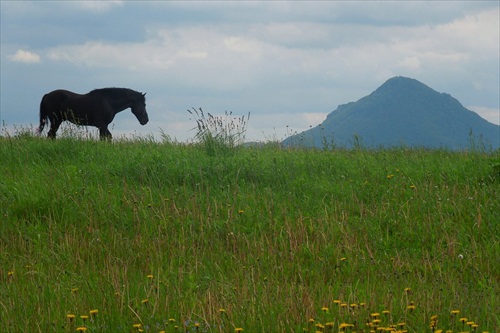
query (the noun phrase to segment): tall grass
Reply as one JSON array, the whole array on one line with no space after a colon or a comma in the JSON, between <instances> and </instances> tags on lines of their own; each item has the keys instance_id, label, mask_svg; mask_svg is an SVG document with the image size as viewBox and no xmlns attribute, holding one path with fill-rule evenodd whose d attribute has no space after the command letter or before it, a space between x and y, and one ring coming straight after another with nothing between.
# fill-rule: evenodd
<instances>
[{"instance_id":1,"label":"tall grass","mask_svg":"<svg viewBox=\"0 0 500 333\"><path fill-rule=\"evenodd\" d=\"M213 154L202 144L186 145L146 140L107 142L66 138L53 141L28 136L0 138L0 213L0 332L69 332L86 329L92 332L233 332L240 328L247 332L368 332L383 328L409 332L466 331L500 331L500 209L497 153L433 151L400 149L373 151L359 149L351 151L281 150L274 145L234 150L232 154Z\"/></svg>"}]
</instances>

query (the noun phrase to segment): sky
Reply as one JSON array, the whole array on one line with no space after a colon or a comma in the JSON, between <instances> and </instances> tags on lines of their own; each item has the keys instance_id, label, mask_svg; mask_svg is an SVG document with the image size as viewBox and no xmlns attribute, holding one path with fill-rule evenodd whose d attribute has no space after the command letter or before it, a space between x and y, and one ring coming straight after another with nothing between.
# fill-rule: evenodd
<instances>
[{"instance_id":1,"label":"sky","mask_svg":"<svg viewBox=\"0 0 500 333\"><path fill-rule=\"evenodd\" d=\"M161 137L162 133L177 141L191 141L195 135L195 121L187 110L195 107L215 115L231 112L236 116L251 114L246 124L247 141L281 140L292 134L319 124L340 105L355 101L371 93L391 77L404 76L416 79L437 91L448 93L489 122L500 124L500 1L201 1L1 1L0 118L1 134L11 134L20 128L37 128L39 120L39 104L44 94L60 88L82 93L105 87L127 87L145 93L150 122L142 127L129 109L117 115L110 127L113 136L148 136Z\"/></svg>"}]
</instances>

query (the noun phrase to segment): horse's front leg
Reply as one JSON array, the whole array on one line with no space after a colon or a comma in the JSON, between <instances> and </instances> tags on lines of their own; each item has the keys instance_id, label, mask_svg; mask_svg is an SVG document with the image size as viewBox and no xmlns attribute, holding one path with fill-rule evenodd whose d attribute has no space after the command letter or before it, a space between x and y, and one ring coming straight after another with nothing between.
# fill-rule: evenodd
<instances>
[{"instance_id":1,"label":"horse's front leg","mask_svg":"<svg viewBox=\"0 0 500 333\"><path fill-rule=\"evenodd\" d=\"M111 142L112 136L110 132L107 127L101 127L99 128L100 134L100 140L102 141L106 140Z\"/></svg>"}]
</instances>

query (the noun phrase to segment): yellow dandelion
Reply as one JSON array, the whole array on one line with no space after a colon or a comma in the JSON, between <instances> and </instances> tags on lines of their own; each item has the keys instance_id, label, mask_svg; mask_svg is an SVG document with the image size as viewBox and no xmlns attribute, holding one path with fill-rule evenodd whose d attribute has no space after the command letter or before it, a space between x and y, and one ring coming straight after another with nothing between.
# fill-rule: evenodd
<instances>
[{"instance_id":1,"label":"yellow dandelion","mask_svg":"<svg viewBox=\"0 0 500 333\"><path fill-rule=\"evenodd\" d=\"M71 291L71 293L76 293L78 290L78 288L72 288Z\"/></svg>"},{"instance_id":2,"label":"yellow dandelion","mask_svg":"<svg viewBox=\"0 0 500 333\"><path fill-rule=\"evenodd\" d=\"M329 308L327 307L323 307L321 310L324 312L328 312Z\"/></svg>"},{"instance_id":3,"label":"yellow dandelion","mask_svg":"<svg viewBox=\"0 0 500 333\"><path fill-rule=\"evenodd\" d=\"M339 305L341 304L341 301L339 300L334 300L333 303Z\"/></svg>"},{"instance_id":4,"label":"yellow dandelion","mask_svg":"<svg viewBox=\"0 0 500 333\"><path fill-rule=\"evenodd\" d=\"M219 311L220 313L224 313L227 311L223 308L220 308Z\"/></svg>"},{"instance_id":5,"label":"yellow dandelion","mask_svg":"<svg viewBox=\"0 0 500 333\"><path fill-rule=\"evenodd\" d=\"M463 317L464 318L460 318L459 321L463 323L467 322L467 318Z\"/></svg>"},{"instance_id":6,"label":"yellow dandelion","mask_svg":"<svg viewBox=\"0 0 500 333\"><path fill-rule=\"evenodd\" d=\"M451 313L452 315L456 315L460 313L460 310L452 310Z\"/></svg>"},{"instance_id":7,"label":"yellow dandelion","mask_svg":"<svg viewBox=\"0 0 500 333\"><path fill-rule=\"evenodd\" d=\"M393 174L389 174L386 176L388 180L389 179L390 179L394 177L394 175Z\"/></svg>"},{"instance_id":8,"label":"yellow dandelion","mask_svg":"<svg viewBox=\"0 0 500 333\"><path fill-rule=\"evenodd\" d=\"M314 323L314 319L312 318L311 318L307 321L310 323Z\"/></svg>"},{"instance_id":9,"label":"yellow dandelion","mask_svg":"<svg viewBox=\"0 0 500 333\"><path fill-rule=\"evenodd\" d=\"M413 305L408 305L407 307L407 311L408 310L412 311L416 309L417 308Z\"/></svg>"},{"instance_id":10,"label":"yellow dandelion","mask_svg":"<svg viewBox=\"0 0 500 333\"><path fill-rule=\"evenodd\" d=\"M346 259L348 258L343 257L339 260L344 261L348 260Z\"/></svg>"},{"instance_id":11,"label":"yellow dandelion","mask_svg":"<svg viewBox=\"0 0 500 333\"><path fill-rule=\"evenodd\" d=\"M171 318L170 318L167 320L171 323L174 323L175 321L175 319Z\"/></svg>"},{"instance_id":12,"label":"yellow dandelion","mask_svg":"<svg viewBox=\"0 0 500 333\"><path fill-rule=\"evenodd\" d=\"M147 276L148 279L152 279L155 277L151 274L150 274L148 275Z\"/></svg>"},{"instance_id":13,"label":"yellow dandelion","mask_svg":"<svg viewBox=\"0 0 500 333\"><path fill-rule=\"evenodd\" d=\"M69 321L73 321L74 320L76 316L73 314L67 314L66 316Z\"/></svg>"},{"instance_id":14,"label":"yellow dandelion","mask_svg":"<svg viewBox=\"0 0 500 333\"><path fill-rule=\"evenodd\" d=\"M327 327L333 327L334 326L334 322L328 322L324 325Z\"/></svg>"},{"instance_id":15,"label":"yellow dandelion","mask_svg":"<svg viewBox=\"0 0 500 333\"><path fill-rule=\"evenodd\" d=\"M381 312L385 315L386 315L390 314L390 311L388 310L384 310Z\"/></svg>"},{"instance_id":16,"label":"yellow dandelion","mask_svg":"<svg viewBox=\"0 0 500 333\"><path fill-rule=\"evenodd\" d=\"M366 306L366 305L367 304L363 302L358 305L363 308Z\"/></svg>"},{"instance_id":17,"label":"yellow dandelion","mask_svg":"<svg viewBox=\"0 0 500 333\"><path fill-rule=\"evenodd\" d=\"M319 329L324 329L324 325L320 324L322 323L318 323L314 325L316 326L314 327L317 327Z\"/></svg>"},{"instance_id":18,"label":"yellow dandelion","mask_svg":"<svg viewBox=\"0 0 500 333\"><path fill-rule=\"evenodd\" d=\"M238 211L239 214L243 214L244 212L245 211L241 209L239 210Z\"/></svg>"},{"instance_id":19,"label":"yellow dandelion","mask_svg":"<svg viewBox=\"0 0 500 333\"><path fill-rule=\"evenodd\" d=\"M88 315L81 315L80 317L84 322L88 319Z\"/></svg>"},{"instance_id":20,"label":"yellow dandelion","mask_svg":"<svg viewBox=\"0 0 500 333\"><path fill-rule=\"evenodd\" d=\"M88 329L84 326L80 326L76 328L76 331L78 331L82 332L87 330Z\"/></svg>"},{"instance_id":21,"label":"yellow dandelion","mask_svg":"<svg viewBox=\"0 0 500 333\"><path fill-rule=\"evenodd\" d=\"M91 316L96 316L98 314L98 310L96 309L92 309L94 310L90 310L90 312L89 312Z\"/></svg>"},{"instance_id":22,"label":"yellow dandelion","mask_svg":"<svg viewBox=\"0 0 500 333\"><path fill-rule=\"evenodd\" d=\"M380 316L380 313L373 313L369 315L373 318L376 318Z\"/></svg>"},{"instance_id":23,"label":"yellow dandelion","mask_svg":"<svg viewBox=\"0 0 500 333\"><path fill-rule=\"evenodd\" d=\"M237 327L239 328L235 328L235 332L242 332L243 330L243 328Z\"/></svg>"},{"instance_id":24,"label":"yellow dandelion","mask_svg":"<svg viewBox=\"0 0 500 333\"><path fill-rule=\"evenodd\" d=\"M144 299L140 302L143 304L146 304L150 301L148 299Z\"/></svg>"},{"instance_id":25,"label":"yellow dandelion","mask_svg":"<svg viewBox=\"0 0 500 333\"><path fill-rule=\"evenodd\" d=\"M133 324L133 327L137 329L139 329L142 325L139 323L135 324Z\"/></svg>"}]
</instances>

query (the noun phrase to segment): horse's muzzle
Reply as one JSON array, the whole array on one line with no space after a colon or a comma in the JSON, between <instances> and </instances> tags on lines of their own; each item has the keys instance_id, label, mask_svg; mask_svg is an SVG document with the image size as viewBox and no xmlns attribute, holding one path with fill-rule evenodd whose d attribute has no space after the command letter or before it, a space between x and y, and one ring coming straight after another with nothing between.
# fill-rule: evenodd
<instances>
[{"instance_id":1,"label":"horse's muzzle","mask_svg":"<svg viewBox=\"0 0 500 333\"><path fill-rule=\"evenodd\" d=\"M144 117L146 118L142 119L139 121L141 125L144 125L148 123L149 119L148 117Z\"/></svg>"}]
</instances>

